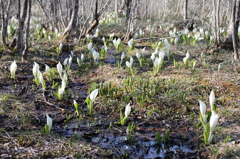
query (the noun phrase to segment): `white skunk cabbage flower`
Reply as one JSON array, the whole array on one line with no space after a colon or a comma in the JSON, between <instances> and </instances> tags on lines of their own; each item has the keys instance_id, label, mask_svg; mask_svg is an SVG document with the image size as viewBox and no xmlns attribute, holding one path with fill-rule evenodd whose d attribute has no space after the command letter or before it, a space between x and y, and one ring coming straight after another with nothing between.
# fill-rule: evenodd
<instances>
[{"instance_id":1,"label":"white skunk cabbage flower","mask_svg":"<svg viewBox=\"0 0 240 159\"><path fill-rule=\"evenodd\" d=\"M72 61L72 57L74 56L70 55L68 61L69 68L71 67Z\"/></svg>"},{"instance_id":2,"label":"white skunk cabbage flower","mask_svg":"<svg viewBox=\"0 0 240 159\"><path fill-rule=\"evenodd\" d=\"M131 111L131 108L130 103L126 106L125 111L125 117L126 119L129 115Z\"/></svg>"},{"instance_id":3,"label":"white skunk cabbage flower","mask_svg":"<svg viewBox=\"0 0 240 159\"><path fill-rule=\"evenodd\" d=\"M50 68L46 63L45 65L45 70L49 75L50 73Z\"/></svg>"},{"instance_id":4,"label":"white skunk cabbage flower","mask_svg":"<svg viewBox=\"0 0 240 159\"><path fill-rule=\"evenodd\" d=\"M207 122L206 111L206 105L203 101L199 100L198 99L200 106L200 112L203 118L204 123L206 126Z\"/></svg>"},{"instance_id":5,"label":"white skunk cabbage flower","mask_svg":"<svg viewBox=\"0 0 240 159\"><path fill-rule=\"evenodd\" d=\"M57 64L57 69L60 77L62 80L62 75L63 69L62 64L60 62Z\"/></svg>"},{"instance_id":6,"label":"white skunk cabbage flower","mask_svg":"<svg viewBox=\"0 0 240 159\"><path fill-rule=\"evenodd\" d=\"M133 46L133 39L130 39L128 42L128 45L131 49Z\"/></svg>"},{"instance_id":7,"label":"white skunk cabbage flower","mask_svg":"<svg viewBox=\"0 0 240 159\"><path fill-rule=\"evenodd\" d=\"M126 53L122 52L121 59L122 62L125 57L125 54Z\"/></svg>"},{"instance_id":8,"label":"white skunk cabbage flower","mask_svg":"<svg viewBox=\"0 0 240 159\"><path fill-rule=\"evenodd\" d=\"M91 42L87 44L89 45L87 47L90 52L91 52L93 47L93 43Z\"/></svg>"},{"instance_id":9,"label":"white skunk cabbage flower","mask_svg":"<svg viewBox=\"0 0 240 159\"><path fill-rule=\"evenodd\" d=\"M213 109L213 107L215 103L215 94L213 90L212 90L210 94L209 98L211 109L212 111Z\"/></svg>"},{"instance_id":10,"label":"white skunk cabbage flower","mask_svg":"<svg viewBox=\"0 0 240 159\"><path fill-rule=\"evenodd\" d=\"M100 54L96 51L94 50L92 54L93 56L94 62L98 62L99 58L100 58Z\"/></svg>"},{"instance_id":11,"label":"white skunk cabbage flower","mask_svg":"<svg viewBox=\"0 0 240 159\"><path fill-rule=\"evenodd\" d=\"M219 117L215 112L216 111L212 111L212 114L210 120L210 130L208 142L210 144L212 141L213 136L212 133L217 124Z\"/></svg>"},{"instance_id":12,"label":"white skunk cabbage flower","mask_svg":"<svg viewBox=\"0 0 240 159\"><path fill-rule=\"evenodd\" d=\"M72 50L71 52L71 56L73 57L74 56L74 52Z\"/></svg>"},{"instance_id":13,"label":"white skunk cabbage flower","mask_svg":"<svg viewBox=\"0 0 240 159\"><path fill-rule=\"evenodd\" d=\"M113 39L114 35L114 33L113 33L111 34L110 34L109 38L112 39Z\"/></svg>"},{"instance_id":14,"label":"white skunk cabbage flower","mask_svg":"<svg viewBox=\"0 0 240 159\"><path fill-rule=\"evenodd\" d=\"M141 56L140 54L141 53L136 52L136 56L139 61Z\"/></svg>"},{"instance_id":15,"label":"white skunk cabbage flower","mask_svg":"<svg viewBox=\"0 0 240 159\"><path fill-rule=\"evenodd\" d=\"M189 61L190 55L188 51L187 52L186 57L183 58L184 65L185 64L187 64L188 59Z\"/></svg>"},{"instance_id":16,"label":"white skunk cabbage flower","mask_svg":"<svg viewBox=\"0 0 240 159\"><path fill-rule=\"evenodd\" d=\"M81 54L81 57L80 57L83 62L84 59L84 54Z\"/></svg>"},{"instance_id":17,"label":"white skunk cabbage flower","mask_svg":"<svg viewBox=\"0 0 240 159\"><path fill-rule=\"evenodd\" d=\"M38 78L40 82L42 85L43 90L45 90L46 85L42 74L39 70L38 74Z\"/></svg>"},{"instance_id":18,"label":"white skunk cabbage flower","mask_svg":"<svg viewBox=\"0 0 240 159\"><path fill-rule=\"evenodd\" d=\"M68 64L69 58L66 58L63 63L64 67L65 66Z\"/></svg>"},{"instance_id":19,"label":"white skunk cabbage flower","mask_svg":"<svg viewBox=\"0 0 240 159\"><path fill-rule=\"evenodd\" d=\"M94 102L96 97L97 97L98 93L98 89L95 89L95 90L91 92L90 97L91 101Z\"/></svg>"},{"instance_id":20,"label":"white skunk cabbage flower","mask_svg":"<svg viewBox=\"0 0 240 159\"><path fill-rule=\"evenodd\" d=\"M46 114L47 119L47 123L49 130L50 131L52 127L52 118L48 116L50 115Z\"/></svg>"},{"instance_id":21,"label":"white skunk cabbage flower","mask_svg":"<svg viewBox=\"0 0 240 159\"><path fill-rule=\"evenodd\" d=\"M159 58L162 60L164 60L165 54L165 52L161 50L159 53Z\"/></svg>"},{"instance_id":22,"label":"white skunk cabbage flower","mask_svg":"<svg viewBox=\"0 0 240 159\"><path fill-rule=\"evenodd\" d=\"M145 46L142 50L142 56L146 51Z\"/></svg>"},{"instance_id":23,"label":"white skunk cabbage flower","mask_svg":"<svg viewBox=\"0 0 240 159\"><path fill-rule=\"evenodd\" d=\"M15 60L11 63L10 68L11 78L14 79L15 77L15 73L17 69L17 65Z\"/></svg>"},{"instance_id":24,"label":"white skunk cabbage flower","mask_svg":"<svg viewBox=\"0 0 240 159\"><path fill-rule=\"evenodd\" d=\"M35 62L34 61L33 69L32 69L34 77L38 77L39 67L39 65Z\"/></svg>"},{"instance_id":25,"label":"white skunk cabbage flower","mask_svg":"<svg viewBox=\"0 0 240 159\"><path fill-rule=\"evenodd\" d=\"M99 35L99 29L97 28L95 32L94 37L98 37Z\"/></svg>"},{"instance_id":26,"label":"white skunk cabbage flower","mask_svg":"<svg viewBox=\"0 0 240 159\"><path fill-rule=\"evenodd\" d=\"M153 53L152 53L151 57L150 57L153 62L154 62L155 58L155 54Z\"/></svg>"},{"instance_id":27,"label":"white skunk cabbage flower","mask_svg":"<svg viewBox=\"0 0 240 159\"><path fill-rule=\"evenodd\" d=\"M130 55L130 61L126 61L127 68L128 66L131 70L132 69L133 59Z\"/></svg>"}]
</instances>

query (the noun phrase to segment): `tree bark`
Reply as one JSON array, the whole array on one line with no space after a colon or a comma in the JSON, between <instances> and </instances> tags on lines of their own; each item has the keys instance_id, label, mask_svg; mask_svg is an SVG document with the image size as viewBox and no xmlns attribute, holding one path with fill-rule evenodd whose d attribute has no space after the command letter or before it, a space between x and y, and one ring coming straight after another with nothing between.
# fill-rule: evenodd
<instances>
[{"instance_id":1,"label":"tree bark","mask_svg":"<svg viewBox=\"0 0 240 159\"><path fill-rule=\"evenodd\" d=\"M75 0L73 10L71 16L71 18L66 29L65 30L61 38L61 42L63 42L67 39L69 38L70 34L70 33L72 30L74 26L75 28L76 24L73 24L77 22L77 20L76 20L78 16L79 0Z\"/></svg>"},{"instance_id":2,"label":"tree bark","mask_svg":"<svg viewBox=\"0 0 240 159\"><path fill-rule=\"evenodd\" d=\"M12 3L12 0L9 0L8 2L7 9L5 12L4 7L3 0L0 0L0 2L2 13L1 12L2 16L1 15L2 23L2 28L1 26L2 30L2 39L1 39L3 44L6 46L7 29L8 25L8 21L9 17L10 7ZM4 16L5 14L6 16L6 17Z\"/></svg>"},{"instance_id":3,"label":"tree bark","mask_svg":"<svg viewBox=\"0 0 240 159\"><path fill-rule=\"evenodd\" d=\"M21 0L19 0L18 3L18 9L19 9L18 13L21 13L18 20L19 20L18 36L17 41L17 48L19 51L19 52L20 57L22 53L24 48L23 33L24 28L24 24L26 17L27 14L28 0L24 0L23 7L21 10Z\"/></svg>"},{"instance_id":4,"label":"tree bark","mask_svg":"<svg viewBox=\"0 0 240 159\"><path fill-rule=\"evenodd\" d=\"M127 24L130 18L131 10L131 5L132 7L131 3L132 5L132 0L125 0L126 11L126 15L125 22Z\"/></svg>"},{"instance_id":5,"label":"tree bark","mask_svg":"<svg viewBox=\"0 0 240 159\"><path fill-rule=\"evenodd\" d=\"M237 46L237 35L236 30L239 28L236 28L236 22L235 17L236 19L235 15L236 15L237 2L239 2L240 0L234 0L234 2L232 12L232 22L231 20L234 29L233 30L232 35L232 39L234 52L233 56L234 60L238 60L239 58L239 56Z\"/></svg>"},{"instance_id":6,"label":"tree bark","mask_svg":"<svg viewBox=\"0 0 240 159\"><path fill-rule=\"evenodd\" d=\"M228 45L232 46L233 45L233 41L232 37L234 29L235 29L236 33L237 34L238 34L239 20L238 16L239 18L240 16L240 0L237 0L236 3L235 8L236 6L236 11L234 15L232 13L231 18L231 19L228 26L227 35L224 41L225 44ZM233 24L232 21L234 17L235 21ZM236 39L237 43L239 39L238 38L237 36Z\"/></svg>"},{"instance_id":7,"label":"tree bark","mask_svg":"<svg viewBox=\"0 0 240 159\"><path fill-rule=\"evenodd\" d=\"M30 24L31 14L31 10L32 0L28 0L28 4L27 17L27 21L25 35L26 40L25 38L25 44L24 49L22 53L21 59L23 62L26 58L29 47L29 39L28 41L29 37Z\"/></svg>"},{"instance_id":8,"label":"tree bark","mask_svg":"<svg viewBox=\"0 0 240 159\"><path fill-rule=\"evenodd\" d=\"M186 22L188 18L188 13L187 15L188 11L188 0L184 0L184 14L183 18L184 22Z\"/></svg>"}]
</instances>

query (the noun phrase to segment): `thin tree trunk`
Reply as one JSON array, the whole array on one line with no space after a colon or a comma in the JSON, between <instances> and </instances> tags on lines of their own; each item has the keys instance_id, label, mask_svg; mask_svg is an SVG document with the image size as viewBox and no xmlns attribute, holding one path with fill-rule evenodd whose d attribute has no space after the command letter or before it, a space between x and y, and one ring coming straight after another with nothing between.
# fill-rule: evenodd
<instances>
[{"instance_id":1,"label":"thin tree trunk","mask_svg":"<svg viewBox=\"0 0 240 159\"><path fill-rule=\"evenodd\" d=\"M79 1L80 0L75 0L73 9L70 21L69 21L68 25L63 34L61 40L62 42L66 40L68 38L69 38L70 33L73 28L73 26L75 26L77 25L73 23L76 23L77 19L76 21L78 13Z\"/></svg>"},{"instance_id":2,"label":"thin tree trunk","mask_svg":"<svg viewBox=\"0 0 240 159\"><path fill-rule=\"evenodd\" d=\"M118 17L118 0L115 0L115 16Z\"/></svg>"},{"instance_id":3,"label":"thin tree trunk","mask_svg":"<svg viewBox=\"0 0 240 159\"><path fill-rule=\"evenodd\" d=\"M184 14L183 19L185 23L188 18L188 0L184 0Z\"/></svg>"},{"instance_id":4,"label":"thin tree trunk","mask_svg":"<svg viewBox=\"0 0 240 159\"><path fill-rule=\"evenodd\" d=\"M232 23L234 30L233 28L232 39L234 52L233 56L234 60L238 60L239 58L239 56L237 46L237 35L236 30L239 28L236 28L236 23L235 20L236 22L235 18L237 5L239 8L239 2L240 0L234 0L234 2L232 12Z\"/></svg>"},{"instance_id":5,"label":"thin tree trunk","mask_svg":"<svg viewBox=\"0 0 240 159\"><path fill-rule=\"evenodd\" d=\"M11 4L12 4L12 0L9 0L8 2L7 9L5 12L4 7L3 0L0 0L0 2L2 13L2 18L1 16L2 20L2 39L1 39L4 45L6 46L7 28L8 26L9 13ZM6 13L6 17L4 16Z\"/></svg>"},{"instance_id":6,"label":"thin tree trunk","mask_svg":"<svg viewBox=\"0 0 240 159\"><path fill-rule=\"evenodd\" d=\"M126 16L125 23L127 24L130 18L131 11L132 1L132 0L125 0L126 12Z\"/></svg>"},{"instance_id":7,"label":"thin tree trunk","mask_svg":"<svg viewBox=\"0 0 240 159\"><path fill-rule=\"evenodd\" d=\"M18 5L19 4L18 8L19 6L19 14L20 12L21 11L21 15L19 17L19 25L18 36L18 40L17 47L19 50L19 55L21 56L22 53L24 48L23 33L24 28L24 24L26 17L27 14L28 0L24 0L22 11L21 8L21 4L20 0L19 1Z\"/></svg>"},{"instance_id":8,"label":"thin tree trunk","mask_svg":"<svg viewBox=\"0 0 240 159\"><path fill-rule=\"evenodd\" d=\"M227 45L232 45L233 41L232 36L234 29L235 29L237 36L238 34L239 20L238 16L239 18L240 16L240 0L237 0L236 5L236 11L234 16L235 20L235 24L232 23L232 22L233 15L231 15L231 20L230 20L227 32L226 40L225 38L224 42ZM237 43L239 39L238 40L238 36L236 38Z\"/></svg>"},{"instance_id":9,"label":"thin tree trunk","mask_svg":"<svg viewBox=\"0 0 240 159\"><path fill-rule=\"evenodd\" d=\"M25 35L25 39L26 37L25 42L25 46L23 51L22 54L21 60L24 61L26 58L29 47L29 39L28 41L29 37L30 24L31 14L31 10L32 0L28 0L28 4L27 17L27 21Z\"/></svg>"}]
</instances>

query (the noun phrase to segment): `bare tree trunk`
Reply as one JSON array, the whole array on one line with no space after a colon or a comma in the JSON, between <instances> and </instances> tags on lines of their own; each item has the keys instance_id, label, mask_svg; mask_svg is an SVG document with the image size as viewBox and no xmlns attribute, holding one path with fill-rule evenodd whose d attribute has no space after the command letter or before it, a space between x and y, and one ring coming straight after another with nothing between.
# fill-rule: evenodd
<instances>
[{"instance_id":1,"label":"bare tree trunk","mask_svg":"<svg viewBox=\"0 0 240 159\"><path fill-rule=\"evenodd\" d=\"M115 14L117 18L118 16L118 0L115 0Z\"/></svg>"},{"instance_id":2,"label":"bare tree trunk","mask_svg":"<svg viewBox=\"0 0 240 159\"><path fill-rule=\"evenodd\" d=\"M79 0L75 0L73 9L70 21L69 21L68 25L63 34L61 39L62 43L64 41L68 38L69 38L70 33L73 28L76 27L76 24L73 24L77 22L77 20L76 20L78 16Z\"/></svg>"},{"instance_id":3,"label":"bare tree trunk","mask_svg":"<svg viewBox=\"0 0 240 159\"><path fill-rule=\"evenodd\" d=\"M219 16L220 4L220 0L212 0L213 4L212 2L213 6L213 13L212 11L213 19L213 28L214 32L213 30L214 36L214 42L218 47L220 43L220 37L219 22Z\"/></svg>"},{"instance_id":4,"label":"bare tree trunk","mask_svg":"<svg viewBox=\"0 0 240 159\"><path fill-rule=\"evenodd\" d=\"M237 46L237 34L236 30L239 28L236 28L236 19L235 21L236 16L235 18L236 13L237 3L239 6L239 2L240 0L234 0L234 2L232 12L232 22L231 20L234 29L233 30L232 35L232 39L234 52L233 56L234 60L238 60L239 58L239 56Z\"/></svg>"},{"instance_id":5,"label":"bare tree trunk","mask_svg":"<svg viewBox=\"0 0 240 159\"><path fill-rule=\"evenodd\" d=\"M27 21L25 35L25 39L26 37L25 41L25 45L24 49L22 53L21 59L23 62L26 58L29 47L29 39L28 41L29 37L30 24L31 14L31 8L32 0L28 0L28 4L27 17Z\"/></svg>"},{"instance_id":6,"label":"bare tree trunk","mask_svg":"<svg viewBox=\"0 0 240 159\"><path fill-rule=\"evenodd\" d=\"M97 18L99 18L98 11L98 0L96 0L95 3L95 9L94 14L93 21L89 27L88 27L86 31L85 36L91 32L98 24L99 23L99 19Z\"/></svg>"},{"instance_id":7,"label":"bare tree trunk","mask_svg":"<svg viewBox=\"0 0 240 159\"><path fill-rule=\"evenodd\" d=\"M230 20L227 32L226 40L225 38L224 42L227 46L228 45L232 46L233 41L232 37L234 29L235 29L236 33L237 34L238 34L239 20L238 16L239 18L240 16L240 0L237 0L236 4L235 8L236 6L236 11L234 15L234 18L232 13L231 18L231 20ZM232 23L233 17L234 19L235 17L235 24ZM237 35L236 40L238 43L238 37Z\"/></svg>"},{"instance_id":8,"label":"bare tree trunk","mask_svg":"<svg viewBox=\"0 0 240 159\"><path fill-rule=\"evenodd\" d=\"M7 9L5 12L4 7L3 0L0 0L0 2L2 13L1 12L2 16L1 14L2 24L2 28L1 26L2 30L2 39L1 39L4 45L6 46L7 29L8 25L9 14L11 3L12 5L12 0L9 0L8 2ZM6 17L4 16L5 14L6 16Z\"/></svg>"},{"instance_id":9,"label":"bare tree trunk","mask_svg":"<svg viewBox=\"0 0 240 159\"><path fill-rule=\"evenodd\" d=\"M21 11L21 13L18 20L19 20L18 36L17 45L17 47L19 51L19 52L20 57L22 53L24 48L23 33L24 28L24 24L26 17L27 14L28 0L24 0L23 7L21 10L21 1L19 0L18 3L18 9L19 9L18 13L20 13Z\"/></svg>"},{"instance_id":10,"label":"bare tree trunk","mask_svg":"<svg viewBox=\"0 0 240 159\"><path fill-rule=\"evenodd\" d=\"M188 13L187 15L188 11L188 0L184 0L184 13L183 18L184 22L186 22L188 18Z\"/></svg>"},{"instance_id":11,"label":"bare tree trunk","mask_svg":"<svg viewBox=\"0 0 240 159\"><path fill-rule=\"evenodd\" d=\"M126 16L125 23L127 24L130 18L131 11L132 1L132 0L125 0L126 12Z\"/></svg>"}]
</instances>

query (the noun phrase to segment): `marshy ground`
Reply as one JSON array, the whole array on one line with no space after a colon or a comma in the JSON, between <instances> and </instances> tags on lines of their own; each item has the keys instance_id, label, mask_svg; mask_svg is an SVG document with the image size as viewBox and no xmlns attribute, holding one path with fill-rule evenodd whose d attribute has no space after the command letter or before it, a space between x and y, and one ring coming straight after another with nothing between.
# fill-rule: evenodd
<instances>
[{"instance_id":1,"label":"marshy ground","mask_svg":"<svg viewBox=\"0 0 240 159\"><path fill-rule=\"evenodd\" d=\"M121 58L121 53L116 53L115 48L106 33L106 28L100 25L101 36L105 36L107 40L108 52L99 60L98 64L94 63L91 55L86 50L88 42L82 42L75 44L71 42L64 44L69 49L63 50L61 54L57 55L55 50L58 45L58 39L40 41L32 47L27 61L19 62L17 53L1 50L0 99L0 150L1 158L138 158L240 158L240 110L240 66L238 62L232 62L232 51L215 48L209 41L205 40L192 44L190 38L188 44L181 41L175 46L171 41L170 58L165 57L163 66L157 74L153 77L153 65L150 57L160 40L153 38L135 40L135 49L130 51L127 42L123 43L122 51L127 52L122 64L118 64ZM209 145L203 144L203 128L199 123L199 99L205 102L209 111L209 95L212 89L215 93L217 112L219 120L214 133L213 143ZM70 55L70 51L74 51L73 62L68 73L68 83L67 87L68 93L64 94L63 100L58 100L55 95L61 82L56 69L58 61L62 62ZM43 93L41 85L36 85L33 80L32 69L34 60L40 65L41 72L45 71L45 63L55 70L53 81L48 81L45 73L44 75L47 87ZM93 114L89 116L86 101L91 91L97 88L99 89L99 93L94 104ZM120 111L124 113L124 109L129 102L132 108L127 124L123 125L119 124ZM46 112L53 120L53 127L50 134L43 134L43 128L46 123ZM9 67L13 60L17 61L16 79L10 79ZM182 64L188 50L190 54L190 61L196 59L196 65L193 70L191 61L188 66ZM125 63L131 55L134 59L133 66L133 75L127 68ZM135 55L138 51L140 54L145 46L146 51L142 56L143 63L141 67ZM163 37L169 33L158 29L153 37ZM72 101L76 100L80 108L80 116L77 116ZM84 63L80 66L76 63L81 54L85 55ZM99 53L103 45L92 42L95 48ZM126 135L127 127L131 128L130 139ZM169 130L170 138L164 141L164 137ZM159 48L165 50L163 41ZM158 132L162 138L158 140L156 136ZM217 69L220 63L222 68Z\"/></svg>"}]
</instances>

